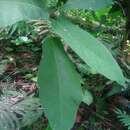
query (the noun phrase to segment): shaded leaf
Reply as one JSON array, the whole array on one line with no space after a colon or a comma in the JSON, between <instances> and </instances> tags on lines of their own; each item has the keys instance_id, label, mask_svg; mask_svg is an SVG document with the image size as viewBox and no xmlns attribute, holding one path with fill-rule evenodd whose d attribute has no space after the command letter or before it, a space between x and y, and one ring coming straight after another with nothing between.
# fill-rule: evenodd
<instances>
[{"instance_id":1,"label":"shaded leaf","mask_svg":"<svg viewBox=\"0 0 130 130\"><path fill-rule=\"evenodd\" d=\"M65 4L65 8L68 9L77 9L75 8L82 9L88 9L89 10L90 9L95 11L100 9L104 8L113 4L113 0L70 0Z\"/></svg>"},{"instance_id":2,"label":"shaded leaf","mask_svg":"<svg viewBox=\"0 0 130 130\"><path fill-rule=\"evenodd\" d=\"M87 64L93 69L99 73L114 81L117 81L119 84L124 85L125 83L124 77L121 70L119 66L109 51L102 43L87 32L83 30L76 25L73 24L66 19L62 17L59 18L53 22L52 27L52 31L62 37L65 42L79 55L82 59Z\"/></svg>"},{"instance_id":3,"label":"shaded leaf","mask_svg":"<svg viewBox=\"0 0 130 130\"><path fill-rule=\"evenodd\" d=\"M49 38L45 40L43 48L43 56L40 65L38 79L38 83L40 87L40 95L41 101L45 109L45 113L49 119L50 123L50 125L53 129L54 130L68 130L72 127L75 120L76 113L79 105L82 100L82 93L80 85L80 79L78 75L75 70L74 66L65 53L62 45L59 39L55 38Z\"/></svg>"},{"instance_id":4,"label":"shaded leaf","mask_svg":"<svg viewBox=\"0 0 130 130\"><path fill-rule=\"evenodd\" d=\"M0 0L0 19L1 17L0 23L0 27L1 27L13 24L16 22L23 20L27 20L38 19L48 18L48 14L44 8L44 2L43 4L42 0Z\"/></svg>"}]
</instances>

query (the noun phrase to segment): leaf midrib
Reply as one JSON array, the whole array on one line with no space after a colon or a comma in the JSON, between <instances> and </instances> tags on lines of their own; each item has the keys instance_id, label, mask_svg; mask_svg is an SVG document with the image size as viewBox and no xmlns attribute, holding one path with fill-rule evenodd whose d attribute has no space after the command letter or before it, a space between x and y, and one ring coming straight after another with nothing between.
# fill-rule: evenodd
<instances>
[{"instance_id":1,"label":"leaf midrib","mask_svg":"<svg viewBox=\"0 0 130 130\"><path fill-rule=\"evenodd\" d=\"M54 60L56 65L55 66L56 71L55 74L58 80L57 81L58 81L58 84L60 87L57 87L60 88L58 89L58 95L59 95L59 97L62 97L62 95L61 95L62 93L61 92L62 92L62 90L61 91L62 87L61 86L63 85L60 83L60 78L59 77L60 77L60 72L58 71L59 69L58 68L59 63L57 63L57 57L56 57L56 52L55 49L53 49L53 53L54 55L53 55L55 60ZM60 111L59 112L60 113L60 118L58 119L59 120L59 123L61 127L61 124L64 123L62 122L62 118L63 116L62 116L62 111L63 109L61 104L62 104L62 102L63 102L61 98L59 98L59 106L60 108L59 108ZM53 43L54 44L54 43ZM53 46L54 46L54 45ZM59 52L58 52L59 53Z\"/></svg>"}]
</instances>

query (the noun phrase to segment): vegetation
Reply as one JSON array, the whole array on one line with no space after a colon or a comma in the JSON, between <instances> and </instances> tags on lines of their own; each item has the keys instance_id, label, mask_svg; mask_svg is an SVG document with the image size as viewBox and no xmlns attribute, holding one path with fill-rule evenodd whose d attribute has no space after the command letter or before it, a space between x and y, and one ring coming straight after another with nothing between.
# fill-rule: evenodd
<instances>
[{"instance_id":1,"label":"vegetation","mask_svg":"<svg viewBox=\"0 0 130 130\"><path fill-rule=\"evenodd\" d=\"M0 67L1 92L0 95L0 130L7 130L74 130L116 130L117 128L120 130L130 129L130 103L129 99L130 81L130 30L130 4L129 0L62 0L8 0L0 0Z\"/></svg>"}]
</instances>

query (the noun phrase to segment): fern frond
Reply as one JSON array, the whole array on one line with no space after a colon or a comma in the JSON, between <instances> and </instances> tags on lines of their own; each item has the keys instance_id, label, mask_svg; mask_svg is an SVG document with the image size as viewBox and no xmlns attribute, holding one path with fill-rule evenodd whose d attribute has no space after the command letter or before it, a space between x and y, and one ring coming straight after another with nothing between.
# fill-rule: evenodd
<instances>
[{"instance_id":1,"label":"fern frond","mask_svg":"<svg viewBox=\"0 0 130 130\"><path fill-rule=\"evenodd\" d=\"M126 111L123 111L117 108L116 107L115 112L117 116L117 117L122 124L126 127L129 129L127 130L130 130L130 115L128 115Z\"/></svg>"},{"instance_id":2,"label":"fern frond","mask_svg":"<svg viewBox=\"0 0 130 130\"><path fill-rule=\"evenodd\" d=\"M22 101L21 99L16 101L16 102L9 101L11 100L11 99L10 95L9 97L3 97L5 96L1 97L0 102L0 130L16 130L23 127L31 124L37 120L42 115L43 111L41 107L41 105L38 98L35 98L30 96L22 98ZM14 95L16 95L17 92L16 91Z\"/></svg>"}]
</instances>

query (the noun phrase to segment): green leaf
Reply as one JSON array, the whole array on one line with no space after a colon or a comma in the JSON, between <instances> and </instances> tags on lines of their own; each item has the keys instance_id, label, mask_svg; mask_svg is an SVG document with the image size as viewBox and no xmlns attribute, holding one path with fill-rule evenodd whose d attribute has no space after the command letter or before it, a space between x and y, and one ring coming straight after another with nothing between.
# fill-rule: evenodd
<instances>
[{"instance_id":1,"label":"green leaf","mask_svg":"<svg viewBox=\"0 0 130 130\"><path fill-rule=\"evenodd\" d=\"M93 101L93 97L91 93L87 90L85 90L82 96L82 101L88 105L90 105Z\"/></svg>"},{"instance_id":2,"label":"green leaf","mask_svg":"<svg viewBox=\"0 0 130 130\"><path fill-rule=\"evenodd\" d=\"M93 11L99 10L108 6L112 5L113 4L113 0L70 0L65 4L64 8L65 6L65 9L78 9L76 8L81 9L87 9L90 10L88 9L95 10Z\"/></svg>"},{"instance_id":3,"label":"green leaf","mask_svg":"<svg viewBox=\"0 0 130 130\"><path fill-rule=\"evenodd\" d=\"M60 17L60 18L52 22L52 31L62 37L65 42L81 57L81 59L93 69L99 73L114 81L117 81L119 84L124 85L125 83L124 77L121 70L119 66L115 60L112 56L108 49L98 40L92 36L92 35L78 27L78 26L73 24L66 19L62 17Z\"/></svg>"},{"instance_id":4,"label":"green leaf","mask_svg":"<svg viewBox=\"0 0 130 130\"><path fill-rule=\"evenodd\" d=\"M47 38L44 43L43 50L43 56L40 65L38 79L38 83L40 87L40 95L41 101L44 107L45 113L47 116L50 122L50 126L55 130L67 130L71 129L75 120L76 113L79 105L82 100L82 92L80 84L80 80L79 76L76 71L74 66L65 53L63 47L60 40L56 38Z\"/></svg>"},{"instance_id":5,"label":"green leaf","mask_svg":"<svg viewBox=\"0 0 130 130\"><path fill-rule=\"evenodd\" d=\"M48 14L44 8L44 2L43 4L42 0L0 0L0 27L2 27L13 24L19 21L24 20L28 20L39 19L46 18L46 19L48 18Z\"/></svg>"}]
</instances>

